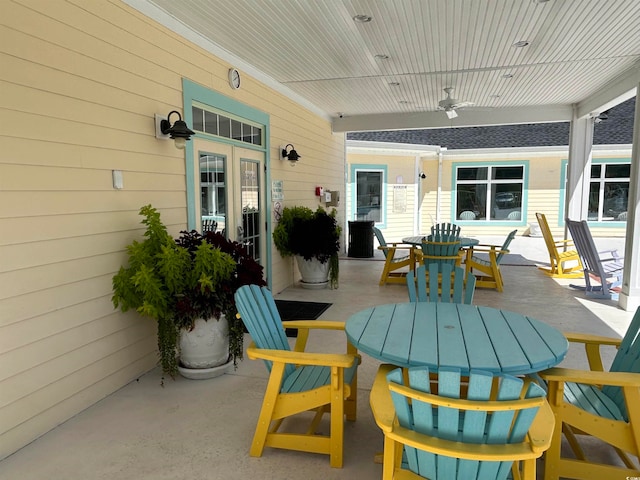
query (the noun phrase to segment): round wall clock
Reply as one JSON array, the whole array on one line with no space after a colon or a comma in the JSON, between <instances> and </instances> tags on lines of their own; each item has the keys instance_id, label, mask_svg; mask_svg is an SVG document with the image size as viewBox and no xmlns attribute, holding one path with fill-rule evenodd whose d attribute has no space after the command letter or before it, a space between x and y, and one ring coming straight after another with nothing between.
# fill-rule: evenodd
<instances>
[{"instance_id":1,"label":"round wall clock","mask_svg":"<svg viewBox=\"0 0 640 480\"><path fill-rule=\"evenodd\" d=\"M229 83L232 89L239 89L241 84L241 80L239 71L235 68L231 68L228 73Z\"/></svg>"}]
</instances>

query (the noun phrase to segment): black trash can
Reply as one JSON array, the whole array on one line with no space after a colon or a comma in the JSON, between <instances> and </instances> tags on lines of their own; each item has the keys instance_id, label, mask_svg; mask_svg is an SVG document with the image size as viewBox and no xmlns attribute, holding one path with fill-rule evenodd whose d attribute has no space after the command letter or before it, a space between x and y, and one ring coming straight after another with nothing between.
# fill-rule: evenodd
<instances>
[{"instance_id":1,"label":"black trash can","mask_svg":"<svg viewBox=\"0 0 640 480\"><path fill-rule=\"evenodd\" d=\"M369 258L373 257L373 233L374 221L349 221L349 239L348 256L356 258Z\"/></svg>"}]
</instances>

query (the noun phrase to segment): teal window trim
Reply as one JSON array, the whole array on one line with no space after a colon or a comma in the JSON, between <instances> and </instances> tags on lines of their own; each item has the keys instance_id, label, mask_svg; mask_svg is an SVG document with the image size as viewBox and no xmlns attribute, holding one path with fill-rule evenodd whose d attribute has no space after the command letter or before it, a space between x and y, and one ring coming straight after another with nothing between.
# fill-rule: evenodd
<instances>
[{"instance_id":1,"label":"teal window trim","mask_svg":"<svg viewBox=\"0 0 640 480\"><path fill-rule=\"evenodd\" d=\"M387 224L387 210L386 206L388 183L388 166L385 164L351 164L350 172L351 192L351 210L349 213L349 219L356 219L357 206L356 191L357 187L356 182L356 171L382 171L383 173L381 197L382 215L382 222L375 222L375 226L382 229L386 228Z\"/></svg>"},{"instance_id":2,"label":"teal window trim","mask_svg":"<svg viewBox=\"0 0 640 480\"><path fill-rule=\"evenodd\" d=\"M182 81L183 93L183 117L188 126L193 125L192 104L202 104L227 112L234 116L243 118L258 125L262 125L264 129L264 143L262 147L232 140L225 141L222 137L215 137L215 141L236 145L264 152L265 158L265 172L264 176L266 233L265 244L266 253L264 258L265 274L268 287L272 288L272 276L271 272L272 258L272 207L269 194L271 178L270 171L270 114L249 106L207 88L183 77ZM185 161L187 204L187 230L195 229L197 222L197 214L195 206L195 195L199 195L196 186L196 175L193 164L194 153L193 142L187 141L185 151ZM196 133L196 137L212 139L211 135Z\"/></svg>"},{"instance_id":3,"label":"teal window trim","mask_svg":"<svg viewBox=\"0 0 640 480\"><path fill-rule=\"evenodd\" d=\"M529 172L530 160L520 160L518 161L499 161L477 162L454 162L452 165L451 206L450 217L451 221L461 226L469 225L470 226L517 226L521 227L527 225L528 207L528 194ZM520 221L486 220L469 220L465 221L456 219L457 178L456 172L458 167L502 167L505 166L523 166L523 177L522 181L523 187L523 197L521 207L521 217Z\"/></svg>"},{"instance_id":4,"label":"teal window trim","mask_svg":"<svg viewBox=\"0 0 640 480\"><path fill-rule=\"evenodd\" d=\"M560 196L558 222L558 226L563 226L566 224L564 217L566 201L566 188L568 164L568 159L561 159L560 192ZM598 228L602 227L607 228L626 228L627 223L623 221L591 221L587 220L588 224ZM611 158L604 158L592 159L591 163L592 165L603 164L608 164L631 163L631 157L613 157ZM590 176L591 172L589 172L589 183L591 178Z\"/></svg>"}]
</instances>

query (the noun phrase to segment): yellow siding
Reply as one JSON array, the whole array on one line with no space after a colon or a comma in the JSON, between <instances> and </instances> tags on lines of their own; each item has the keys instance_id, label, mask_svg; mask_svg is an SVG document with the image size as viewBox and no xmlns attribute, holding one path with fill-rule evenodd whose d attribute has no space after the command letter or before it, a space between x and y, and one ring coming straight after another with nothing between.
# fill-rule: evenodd
<instances>
[{"instance_id":1,"label":"yellow siding","mask_svg":"<svg viewBox=\"0 0 640 480\"><path fill-rule=\"evenodd\" d=\"M184 77L270 115L271 177L285 181L285 205L318 206L314 191L316 184L332 190L344 190L344 135L332 134L329 122L244 74L243 88L233 92L226 81L229 65L116 0L89 2L78 0L22 0L2 3L0 34L0 240L0 459L6 456L156 365L155 322L130 313L115 312L111 303L111 278L126 259L124 245L141 238L139 207L149 202L159 208L172 236L186 227L185 152L155 138L154 115L182 109L182 81ZM273 289L278 292L293 282L297 273L290 259L283 259L273 249ZM279 145L293 143L303 158L295 168L280 160ZM112 189L113 169L123 170L124 190ZM340 222L344 220L344 201L339 208Z\"/></svg>"}]
</instances>

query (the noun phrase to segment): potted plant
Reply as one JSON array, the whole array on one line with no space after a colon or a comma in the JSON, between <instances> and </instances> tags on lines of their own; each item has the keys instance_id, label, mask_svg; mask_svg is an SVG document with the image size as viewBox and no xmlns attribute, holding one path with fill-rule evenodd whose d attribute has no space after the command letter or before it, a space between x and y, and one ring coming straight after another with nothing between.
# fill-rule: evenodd
<instances>
[{"instance_id":1,"label":"potted plant","mask_svg":"<svg viewBox=\"0 0 640 480\"><path fill-rule=\"evenodd\" d=\"M340 235L341 229L337 222L335 208L329 213L320 206L315 212L307 207L295 206L284 208L280 219L273 233L274 244L282 256L295 256L301 273L302 279L301 285L306 288L323 288L328 284L333 288L337 288L339 271L338 255L340 247Z\"/></svg>"},{"instance_id":2,"label":"potted plant","mask_svg":"<svg viewBox=\"0 0 640 480\"><path fill-rule=\"evenodd\" d=\"M133 241L127 248L129 266L121 268L113 278L113 304L124 312L132 308L144 316L154 318L158 323L158 348L163 373L174 377L179 370L178 355L186 335L203 324L216 328L223 340L217 339L215 343L222 341L224 349L219 353L212 353L213 360L193 360L198 368L210 368L209 363L225 363L243 358L243 332L241 320L237 319L233 295L242 282L264 284L261 267L242 250L239 244L227 240L219 234L209 234L204 237L196 232L181 232L181 236L174 241L161 221L159 212L150 205L141 208L142 222L146 227L143 242Z\"/></svg>"}]
</instances>

